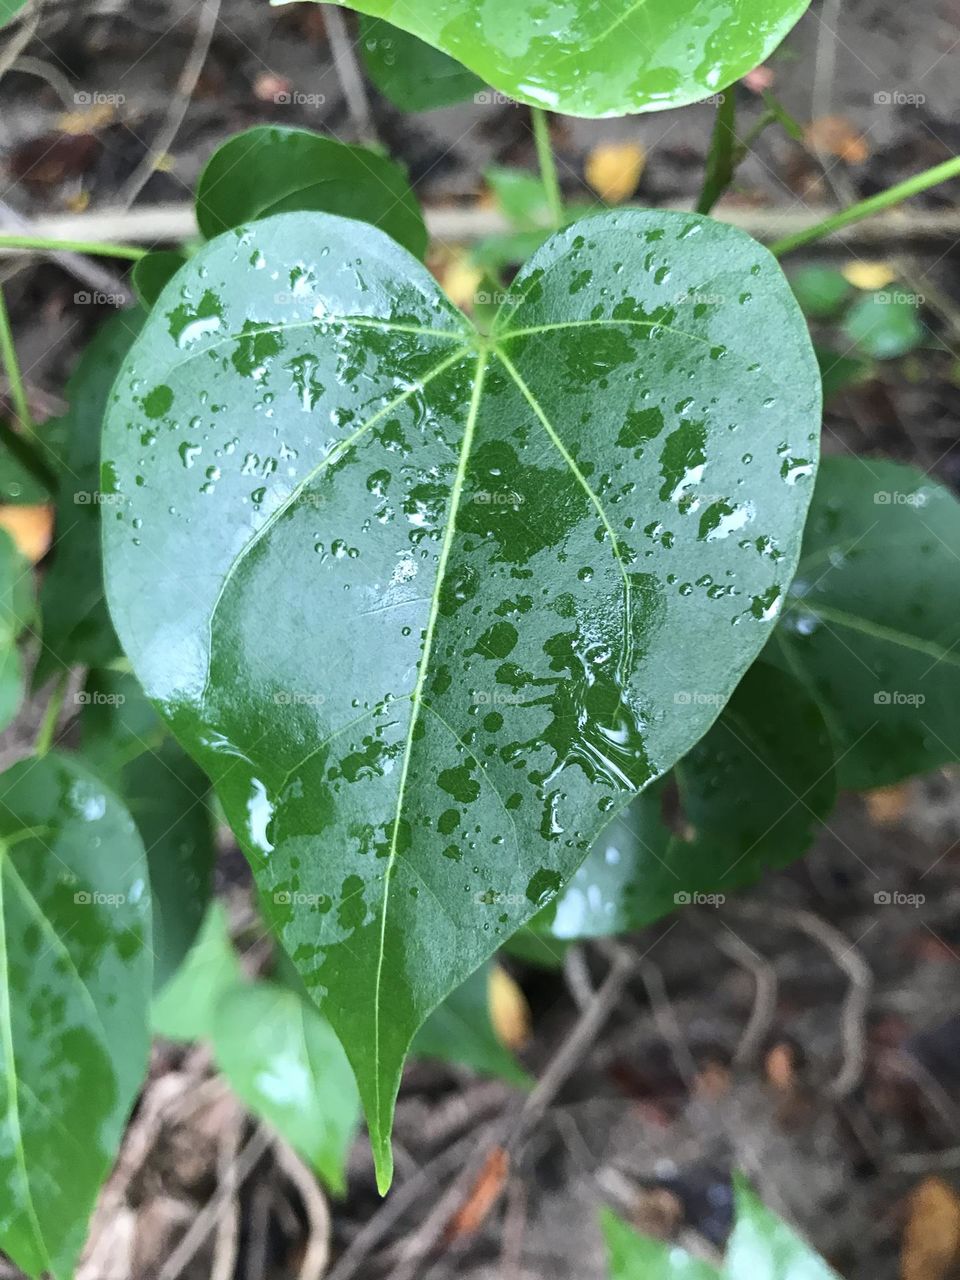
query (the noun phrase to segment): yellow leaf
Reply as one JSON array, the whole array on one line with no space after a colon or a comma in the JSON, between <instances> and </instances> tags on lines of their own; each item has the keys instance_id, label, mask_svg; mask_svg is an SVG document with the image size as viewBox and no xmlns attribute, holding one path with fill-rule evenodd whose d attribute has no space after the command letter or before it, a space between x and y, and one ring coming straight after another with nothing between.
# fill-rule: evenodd
<instances>
[{"instance_id":1,"label":"yellow leaf","mask_svg":"<svg viewBox=\"0 0 960 1280\"><path fill-rule=\"evenodd\" d=\"M874 789L865 793L863 797L871 822L876 825L893 825L902 819L912 791L908 783L903 784Z\"/></svg>"},{"instance_id":2,"label":"yellow leaf","mask_svg":"<svg viewBox=\"0 0 960 1280\"><path fill-rule=\"evenodd\" d=\"M439 281L449 299L458 307L469 310L475 305L477 293L483 278L482 271L470 263L466 257L459 254L450 258L438 271Z\"/></svg>"},{"instance_id":3,"label":"yellow leaf","mask_svg":"<svg viewBox=\"0 0 960 1280\"><path fill-rule=\"evenodd\" d=\"M856 261L847 264L841 268L841 273L848 283L861 290L870 291L884 288L896 278L896 272L885 262L860 262Z\"/></svg>"},{"instance_id":4,"label":"yellow leaf","mask_svg":"<svg viewBox=\"0 0 960 1280\"><path fill-rule=\"evenodd\" d=\"M508 1049L517 1050L523 1047L530 1038L530 1010L523 993L507 972L497 964L491 967L488 982L488 1004L492 1026L499 1041Z\"/></svg>"},{"instance_id":5,"label":"yellow leaf","mask_svg":"<svg viewBox=\"0 0 960 1280\"><path fill-rule=\"evenodd\" d=\"M46 553L52 541L54 515L52 505L1 505L0 510L0 527L6 530L20 551L31 563L36 564Z\"/></svg>"},{"instance_id":6,"label":"yellow leaf","mask_svg":"<svg viewBox=\"0 0 960 1280\"><path fill-rule=\"evenodd\" d=\"M585 165L585 174L587 181L600 198L609 204L619 204L634 194L646 164L646 153L642 145L635 143L601 143L590 152Z\"/></svg>"},{"instance_id":7,"label":"yellow leaf","mask_svg":"<svg viewBox=\"0 0 960 1280\"><path fill-rule=\"evenodd\" d=\"M116 107L109 103L100 103L91 107L63 114L58 118L57 125L60 132L73 136L77 136L94 133L112 123L116 117Z\"/></svg>"},{"instance_id":8,"label":"yellow leaf","mask_svg":"<svg viewBox=\"0 0 960 1280\"><path fill-rule=\"evenodd\" d=\"M960 1201L951 1187L939 1177L927 1177L915 1188L910 1197L909 1212L902 1243L901 1260L901 1280L945 1280L960 1255Z\"/></svg>"},{"instance_id":9,"label":"yellow leaf","mask_svg":"<svg viewBox=\"0 0 960 1280\"><path fill-rule=\"evenodd\" d=\"M90 201L90 192L83 190L69 197L65 201L65 205L71 212L78 213L82 213L88 208Z\"/></svg>"}]
</instances>

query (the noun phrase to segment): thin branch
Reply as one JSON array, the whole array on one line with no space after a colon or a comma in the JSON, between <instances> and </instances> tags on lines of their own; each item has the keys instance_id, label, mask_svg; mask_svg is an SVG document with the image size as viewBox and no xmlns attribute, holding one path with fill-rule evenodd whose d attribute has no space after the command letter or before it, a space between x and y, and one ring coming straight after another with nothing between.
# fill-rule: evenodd
<instances>
[{"instance_id":1,"label":"thin branch","mask_svg":"<svg viewBox=\"0 0 960 1280\"><path fill-rule=\"evenodd\" d=\"M335 68L358 139L362 142L373 143L377 141L377 133L363 75L360 70L355 51L342 11L337 4L323 5L323 16Z\"/></svg>"}]
</instances>

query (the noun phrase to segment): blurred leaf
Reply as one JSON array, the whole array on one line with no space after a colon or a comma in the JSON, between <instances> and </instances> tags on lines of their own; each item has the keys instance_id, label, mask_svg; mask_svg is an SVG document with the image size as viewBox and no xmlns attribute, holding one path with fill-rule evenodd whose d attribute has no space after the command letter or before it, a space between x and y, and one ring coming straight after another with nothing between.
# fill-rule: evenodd
<instances>
[{"instance_id":1,"label":"blurred leaf","mask_svg":"<svg viewBox=\"0 0 960 1280\"><path fill-rule=\"evenodd\" d=\"M914 349L924 340L924 329L919 317L919 310L914 295L896 291L879 291L860 299L852 306L844 321L844 330L863 352L878 359L887 359L899 357Z\"/></svg>"},{"instance_id":2,"label":"blurred leaf","mask_svg":"<svg viewBox=\"0 0 960 1280\"><path fill-rule=\"evenodd\" d=\"M855 124L844 116L836 115L828 115L813 121L805 128L804 135L806 145L813 151L835 156L850 164L860 164L866 161L870 153L865 134L858 130Z\"/></svg>"},{"instance_id":3,"label":"blurred leaf","mask_svg":"<svg viewBox=\"0 0 960 1280\"><path fill-rule=\"evenodd\" d=\"M48 503L52 496L49 489L10 448L5 440L0 440L0 504L36 506ZM39 428L42 434L47 428Z\"/></svg>"},{"instance_id":4,"label":"blurred leaf","mask_svg":"<svg viewBox=\"0 0 960 1280\"><path fill-rule=\"evenodd\" d=\"M767 109L790 137L799 142L803 142L804 136L803 127L786 109L783 105L773 94L766 85L759 85L760 90L763 101ZM770 84L773 78L771 73Z\"/></svg>"},{"instance_id":5,"label":"blurred leaf","mask_svg":"<svg viewBox=\"0 0 960 1280\"><path fill-rule=\"evenodd\" d=\"M17 645L18 638L34 619L33 570L8 535L0 530L0 730L5 729L16 716L22 698L24 682L23 664Z\"/></svg>"},{"instance_id":6,"label":"blurred leaf","mask_svg":"<svg viewBox=\"0 0 960 1280\"><path fill-rule=\"evenodd\" d=\"M527 1086L532 1082L497 1037L491 1017L490 1002L490 963L477 970L436 1008L414 1037L410 1052L414 1056L435 1058L456 1065L465 1065L481 1074L498 1077L516 1085Z\"/></svg>"},{"instance_id":7,"label":"blurred leaf","mask_svg":"<svg viewBox=\"0 0 960 1280\"><path fill-rule=\"evenodd\" d=\"M313 1005L286 988L267 983L234 986L217 1001L212 1016L214 1055L218 1067L244 1104L271 1126L308 1161L334 1194L342 1194L345 1188L344 1164L358 1126L360 1105L353 1073L335 1033Z\"/></svg>"},{"instance_id":8,"label":"blurred leaf","mask_svg":"<svg viewBox=\"0 0 960 1280\"><path fill-rule=\"evenodd\" d=\"M820 368L823 387L823 397L826 402L843 390L867 380L873 374L874 366L872 361L849 355L841 355L829 349L815 344L814 349Z\"/></svg>"},{"instance_id":9,"label":"blurred leaf","mask_svg":"<svg viewBox=\"0 0 960 1280\"><path fill-rule=\"evenodd\" d=\"M889 263L854 260L844 265L841 272L845 280L859 290L869 291L882 289L896 278L896 273Z\"/></svg>"},{"instance_id":10,"label":"blurred leaf","mask_svg":"<svg viewBox=\"0 0 960 1280\"><path fill-rule=\"evenodd\" d=\"M584 171L587 182L603 201L611 205L622 203L635 193L646 164L646 153L642 144L630 142L618 143L599 143L588 153Z\"/></svg>"},{"instance_id":11,"label":"blurred leaf","mask_svg":"<svg viewBox=\"0 0 960 1280\"><path fill-rule=\"evenodd\" d=\"M43 645L34 674L34 686L39 687L52 675L71 665L106 665L120 652L104 596L100 538L102 499L112 497L101 490L100 457L100 431L112 383L146 315L139 309L118 313L102 325L84 351L65 391L70 406L64 420L68 436L60 489L56 505L56 546L40 592ZM150 431L146 419L142 430Z\"/></svg>"},{"instance_id":12,"label":"blurred leaf","mask_svg":"<svg viewBox=\"0 0 960 1280\"><path fill-rule=\"evenodd\" d=\"M212 1036L214 1011L225 995L243 980L243 972L230 938L226 909L220 902L212 900L195 940L180 968L154 997L151 1006L151 1023L154 1033L176 1041L209 1040Z\"/></svg>"},{"instance_id":13,"label":"blurred leaf","mask_svg":"<svg viewBox=\"0 0 960 1280\"><path fill-rule=\"evenodd\" d=\"M171 737L132 674L110 670L91 671L80 699L85 699L80 721L82 737L81 753L123 797L139 829L146 850L152 888L154 943L154 983L158 991L178 968L197 934L210 898L215 849L213 824L208 802L210 785L205 775Z\"/></svg>"},{"instance_id":14,"label":"blurred leaf","mask_svg":"<svg viewBox=\"0 0 960 1280\"><path fill-rule=\"evenodd\" d=\"M735 1175L735 1225L727 1246L723 1274L724 1280L839 1280L836 1274L810 1246L757 1198L743 1178Z\"/></svg>"},{"instance_id":15,"label":"blurred leaf","mask_svg":"<svg viewBox=\"0 0 960 1280\"><path fill-rule=\"evenodd\" d=\"M10 536L23 556L32 564L39 562L49 549L53 538L54 516L52 507L46 504L38 505L0 505L0 528Z\"/></svg>"},{"instance_id":16,"label":"blurred leaf","mask_svg":"<svg viewBox=\"0 0 960 1280\"><path fill-rule=\"evenodd\" d=\"M642 1235L608 1209L602 1209L600 1219L608 1256L609 1280L719 1280L720 1272L708 1264L697 1259L678 1246Z\"/></svg>"},{"instance_id":17,"label":"blurred leaf","mask_svg":"<svg viewBox=\"0 0 960 1280\"><path fill-rule=\"evenodd\" d=\"M520 169L501 167L495 167L486 171L485 178L494 195L497 205L516 231L530 231L550 226L551 210L540 178Z\"/></svg>"},{"instance_id":18,"label":"blurred leaf","mask_svg":"<svg viewBox=\"0 0 960 1280\"><path fill-rule=\"evenodd\" d=\"M808 318L819 320L830 320L838 314L852 294L852 289L842 272L830 267L808 266L789 273L788 280L803 311Z\"/></svg>"},{"instance_id":19,"label":"blurred leaf","mask_svg":"<svg viewBox=\"0 0 960 1280\"><path fill-rule=\"evenodd\" d=\"M256 126L231 138L217 149L200 176L196 194L197 220L202 234L209 239L242 224L283 212L316 211L357 219L378 227L422 260L427 248L427 234L421 210L402 167L373 149L347 145L304 129L272 126Z\"/></svg>"},{"instance_id":20,"label":"blurred leaf","mask_svg":"<svg viewBox=\"0 0 960 1280\"><path fill-rule=\"evenodd\" d=\"M132 273L133 286L143 307L148 310L153 307L163 289L188 258L182 251L154 251L135 263Z\"/></svg>"},{"instance_id":21,"label":"blurred leaf","mask_svg":"<svg viewBox=\"0 0 960 1280\"><path fill-rule=\"evenodd\" d=\"M501 965L493 961L489 968L488 1003L491 1025L498 1040L507 1050L519 1051L529 1042L531 1014L525 996L515 981Z\"/></svg>"},{"instance_id":22,"label":"blurred leaf","mask_svg":"<svg viewBox=\"0 0 960 1280\"><path fill-rule=\"evenodd\" d=\"M360 50L368 75L377 88L402 111L413 112L426 111L460 102L470 98L484 87L484 82L449 55L386 21L361 14L359 18Z\"/></svg>"},{"instance_id":23,"label":"blurred leaf","mask_svg":"<svg viewBox=\"0 0 960 1280\"><path fill-rule=\"evenodd\" d=\"M901 1259L901 1280L948 1280L960 1255L960 1199L952 1188L939 1177L928 1176L911 1193L907 1220L903 1236Z\"/></svg>"},{"instance_id":24,"label":"blurred leaf","mask_svg":"<svg viewBox=\"0 0 960 1280\"><path fill-rule=\"evenodd\" d=\"M499 1198L506 1183L510 1167L510 1157L505 1148L497 1146L491 1150L472 1185L464 1202L451 1219L444 1233L445 1240L449 1243L464 1240L475 1234L487 1219Z\"/></svg>"},{"instance_id":25,"label":"blurred leaf","mask_svg":"<svg viewBox=\"0 0 960 1280\"><path fill-rule=\"evenodd\" d=\"M0 0L0 27L5 26L26 6L27 0Z\"/></svg>"},{"instance_id":26,"label":"blurred leaf","mask_svg":"<svg viewBox=\"0 0 960 1280\"><path fill-rule=\"evenodd\" d=\"M715 120L706 162L703 186L695 209L702 214L709 214L717 201L731 184L737 164L736 113L736 99L732 86L726 93L720 95L715 114Z\"/></svg>"},{"instance_id":27,"label":"blurred leaf","mask_svg":"<svg viewBox=\"0 0 960 1280\"><path fill-rule=\"evenodd\" d=\"M819 703L833 739L840 787L860 790L886 785L960 759L960 622L954 602L960 597L960 505L947 489L912 467L874 459L831 457L822 461L806 529L801 559L780 623L763 656L799 676Z\"/></svg>"}]
</instances>

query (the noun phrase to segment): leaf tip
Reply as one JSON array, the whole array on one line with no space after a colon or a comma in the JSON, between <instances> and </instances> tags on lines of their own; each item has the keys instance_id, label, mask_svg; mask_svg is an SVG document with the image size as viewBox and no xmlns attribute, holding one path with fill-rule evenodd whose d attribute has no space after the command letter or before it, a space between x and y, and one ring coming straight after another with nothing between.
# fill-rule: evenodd
<instances>
[{"instance_id":1,"label":"leaf tip","mask_svg":"<svg viewBox=\"0 0 960 1280\"><path fill-rule=\"evenodd\" d=\"M385 1196L389 1190L393 1180L393 1160L391 1143L389 1137L379 1137L375 1140L372 1140L375 1170L378 1191L381 1196Z\"/></svg>"}]
</instances>

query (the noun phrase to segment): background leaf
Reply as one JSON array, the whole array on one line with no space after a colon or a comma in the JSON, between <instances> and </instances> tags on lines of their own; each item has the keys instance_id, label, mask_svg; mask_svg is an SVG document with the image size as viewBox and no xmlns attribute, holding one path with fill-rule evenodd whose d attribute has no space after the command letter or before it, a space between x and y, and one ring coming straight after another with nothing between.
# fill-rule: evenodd
<instances>
[{"instance_id":1,"label":"background leaf","mask_svg":"<svg viewBox=\"0 0 960 1280\"><path fill-rule=\"evenodd\" d=\"M435 0L430 3L389 0L350 0L348 7L370 16L388 20L455 58L508 97L569 115L591 117L614 116L684 105L720 91L755 67L773 51L806 9L808 0L740 0L734 9L722 0L624 0L602 7L590 0L576 0L547 12L532 0Z\"/></svg>"},{"instance_id":2,"label":"background leaf","mask_svg":"<svg viewBox=\"0 0 960 1280\"><path fill-rule=\"evenodd\" d=\"M186 256L182 251L154 251L135 263L132 272L132 283L143 308L149 310L155 303L163 289L170 281L186 260Z\"/></svg>"},{"instance_id":3,"label":"background leaf","mask_svg":"<svg viewBox=\"0 0 960 1280\"><path fill-rule=\"evenodd\" d=\"M497 1037L491 1018L490 1002L492 965L485 965L477 970L436 1008L415 1036L410 1051L413 1056L429 1057L467 1066L481 1074L499 1077L510 1083L526 1087L532 1083L531 1079Z\"/></svg>"},{"instance_id":4,"label":"background leaf","mask_svg":"<svg viewBox=\"0 0 960 1280\"><path fill-rule=\"evenodd\" d=\"M388 1179L390 1118L404 1053L425 1016L562 886L615 811L698 741L769 634L794 567L816 459L820 380L802 317L774 259L741 232L692 215L630 211L591 218L554 237L516 279L491 339L480 339L420 265L377 230L320 214L279 215L250 229L248 268L232 234L205 247L179 275L177 296L163 295L116 386L103 446L123 505L104 535L113 618L145 689L210 776L253 865L272 924L343 1041L357 1074L383 1182ZM274 276L298 275L295 297L278 301ZM678 687L709 691L711 698L677 704ZM138 428L148 416L155 441L144 447Z\"/></svg>"},{"instance_id":5,"label":"background leaf","mask_svg":"<svg viewBox=\"0 0 960 1280\"><path fill-rule=\"evenodd\" d=\"M304 129L258 125L229 139L215 152L200 176L196 194L197 220L201 231L208 239L234 227L278 213L311 210L355 218L379 227L420 259L426 253L427 233L420 207L399 164L365 147L349 146ZM293 293L297 281L287 281L288 292Z\"/></svg>"},{"instance_id":6,"label":"background leaf","mask_svg":"<svg viewBox=\"0 0 960 1280\"><path fill-rule=\"evenodd\" d=\"M844 321L844 331L864 353L877 359L888 359L905 355L923 341L924 329L919 316L919 308L911 295L895 290L877 292L858 299L851 308Z\"/></svg>"},{"instance_id":7,"label":"background leaf","mask_svg":"<svg viewBox=\"0 0 960 1280\"><path fill-rule=\"evenodd\" d=\"M818 702L833 739L840 786L861 789L890 785L909 775L955 761L960 753L960 628L953 602L960 591L960 505L947 489L914 468L875 459L828 458L822 466L805 535L802 557L783 618L764 657L796 673Z\"/></svg>"},{"instance_id":8,"label":"background leaf","mask_svg":"<svg viewBox=\"0 0 960 1280\"><path fill-rule=\"evenodd\" d=\"M360 52L368 74L375 85L396 107L407 112L426 111L460 102L471 97L484 87L484 82L451 57L400 28L380 19L359 15Z\"/></svg>"},{"instance_id":9,"label":"background leaf","mask_svg":"<svg viewBox=\"0 0 960 1280\"><path fill-rule=\"evenodd\" d=\"M226 910L220 902L214 900L210 904L193 944L178 970L154 997L151 1008L151 1026L156 1034L178 1041L209 1039L212 1035L214 1011L226 993L243 980L243 972L231 941Z\"/></svg>"},{"instance_id":10,"label":"background leaf","mask_svg":"<svg viewBox=\"0 0 960 1280\"><path fill-rule=\"evenodd\" d=\"M838 1280L836 1274L813 1249L757 1198L743 1178L735 1176L735 1225L727 1246L723 1274L725 1280Z\"/></svg>"},{"instance_id":11,"label":"background leaf","mask_svg":"<svg viewBox=\"0 0 960 1280\"><path fill-rule=\"evenodd\" d=\"M85 350L65 392L71 406L66 415L67 444L56 507L56 546L40 590L43 645L33 677L37 687L69 665L105 665L118 655L119 648L104 598L101 550L101 509L104 505L100 469L100 431L111 386L125 356L144 321L145 313L139 309L115 314L99 329Z\"/></svg>"},{"instance_id":12,"label":"background leaf","mask_svg":"<svg viewBox=\"0 0 960 1280\"><path fill-rule=\"evenodd\" d=\"M609 1280L719 1280L720 1272L710 1265L695 1258L682 1248L641 1234L609 1210L603 1209L600 1220L608 1255Z\"/></svg>"},{"instance_id":13,"label":"background leaf","mask_svg":"<svg viewBox=\"0 0 960 1280\"><path fill-rule=\"evenodd\" d=\"M120 802L80 763L55 755L22 761L0 777L0 1040L4 1065L0 1102L5 1137L0 1162L0 1247L32 1276L49 1269L59 1279L73 1275L73 1263L85 1240L88 1215L115 1154L147 1064L147 1009L151 979L149 898L146 861L133 821Z\"/></svg>"}]
</instances>

